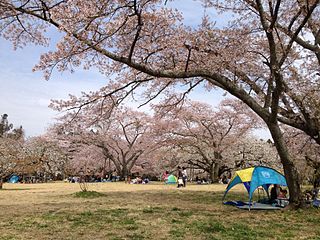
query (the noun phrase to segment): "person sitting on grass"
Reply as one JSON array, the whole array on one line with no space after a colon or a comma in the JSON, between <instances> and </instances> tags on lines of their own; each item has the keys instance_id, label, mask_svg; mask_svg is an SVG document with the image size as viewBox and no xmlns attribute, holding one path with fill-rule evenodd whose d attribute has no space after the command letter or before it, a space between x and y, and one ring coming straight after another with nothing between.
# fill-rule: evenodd
<instances>
[{"instance_id":1,"label":"person sitting on grass","mask_svg":"<svg viewBox=\"0 0 320 240\"><path fill-rule=\"evenodd\" d=\"M165 171L162 176L163 181L166 182L168 181L169 173L168 171Z\"/></svg>"},{"instance_id":2,"label":"person sitting on grass","mask_svg":"<svg viewBox=\"0 0 320 240\"><path fill-rule=\"evenodd\" d=\"M276 184L274 184L273 188L271 190L270 197L270 201L269 203L275 206L282 207L282 208L287 206L290 203L288 202L286 194L287 194L287 190L281 188L280 185Z\"/></svg>"},{"instance_id":3,"label":"person sitting on grass","mask_svg":"<svg viewBox=\"0 0 320 240\"><path fill-rule=\"evenodd\" d=\"M280 186L278 184L274 184L272 188L271 187L270 196L270 203L275 203L278 196L280 192Z\"/></svg>"},{"instance_id":4,"label":"person sitting on grass","mask_svg":"<svg viewBox=\"0 0 320 240\"><path fill-rule=\"evenodd\" d=\"M287 195L286 197L287 193L287 190L285 189L280 189L280 192L278 196L276 197L279 199L287 199Z\"/></svg>"}]
</instances>

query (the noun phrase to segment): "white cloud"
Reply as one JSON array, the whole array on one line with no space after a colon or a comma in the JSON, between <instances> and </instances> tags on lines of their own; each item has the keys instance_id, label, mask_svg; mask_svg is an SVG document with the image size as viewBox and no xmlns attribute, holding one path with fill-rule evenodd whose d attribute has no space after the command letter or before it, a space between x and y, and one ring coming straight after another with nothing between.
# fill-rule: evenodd
<instances>
[{"instance_id":1,"label":"white cloud","mask_svg":"<svg viewBox=\"0 0 320 240\"><path fill-rule=\"evenodd\" d=\"M50 103L50 99L40 98L36 100L35 105L37 105L43 107L48 107L48 106Z\"/></svg>"}]
</instances>

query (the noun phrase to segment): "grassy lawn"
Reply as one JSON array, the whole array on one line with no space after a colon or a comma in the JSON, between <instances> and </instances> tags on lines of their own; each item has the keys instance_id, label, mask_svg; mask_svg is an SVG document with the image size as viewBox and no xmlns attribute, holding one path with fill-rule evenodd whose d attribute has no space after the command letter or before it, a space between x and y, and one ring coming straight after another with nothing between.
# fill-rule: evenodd
<instances>
[{"instance_id":1,"label":"grassy lawn","mask_svg":"<svg viewBox=\"0 0 320 240\"><path fill-rule=\"evenodd\" d=\"M310 209L295 211L252 211L240 210L234 207L222 205L221 200L225 185L189 185L184 189L178 189L174 186L167 186L162 184L132 185L121 183L94 183L89 185L89 190L98 192L101 194L88 194L84 196L78 193L80 189L78 184L66 183L50 183L46 184L4 184L4 190L0 190L0 239L141 239L279 239L320 239L320 209ZM247 195L240 186L228 194L228 200L247 200Z\"/></svg>"}]
</instances>

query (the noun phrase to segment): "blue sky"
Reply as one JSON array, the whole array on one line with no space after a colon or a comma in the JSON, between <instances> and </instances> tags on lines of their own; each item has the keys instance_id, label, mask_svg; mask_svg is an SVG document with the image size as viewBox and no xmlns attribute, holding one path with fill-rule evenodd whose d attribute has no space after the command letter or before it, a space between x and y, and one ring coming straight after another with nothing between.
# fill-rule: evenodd
<instances>
[{"instance_id":1,"label":"blue sky","mask_svg":"<svg viewBox=\"0 0 320 240\"><path fill-rule=\"evenodd\" d=\"M30 46L14 51L10 42L0 38L0 84L1 88L0 101L0 114L7 113L9 116L9 120L16 127L23 125L27 136L34 136L44 133L49 124L53 123L57 113L47 107L51 99L66 99L69 94L79 95L81 91L97 90L105 84L107 80L106 78L93 70L87 71L78 68L74 74L66 73L54 73L49 81L45 81L41 72L32 72L33 66L37 64L42 53L54 48L54 45L49 48L34 46ZM177 7L184 12L185 22L189 25L195 25L199 23L203 10L200 4L190 0L181 0L173 2L168 2L169 6ZM193 93L195 99L200 100L203 95L202 91Z\"/></svg>"},{"instance_id":2,"label":"blue sky","mask_svg":"<svg viewBox=\"0 0 320 240\"><path fill-rule=\"evenodd\" d=\"M86 71L78 68L75 73L54 73L49 81L44 80L42 72L32 72L32 68L38 63L41 54L49 50L54 48L54 45L49 48L34 46L30 46L14 51L10 42L0 38L0 84L1 88L0 101L0 114L7 113L9 116L9 121L16 127L22 125L26 132L26 136L36 136L44 133L49 125L54 122L57 113L47 107L51 99L64 99L68 98L68 94L78 95L83 91L97 90L107 82L106 78L97 72L93 70ZM173 6L184 12L185 23L192 26L199 24L204 11L199 2L188 0L179 0L172 2L168 2L168 6ZM199 89L191 94L191 98L195 100L202 100L216 106L222 98L222 92L218 91L209 93ZM211 17L216 18L215 14L211 12Z\"/></svg>"},{"instance_id":3,"label":"blue sky","mask_svg":"<svg viewBox=\"0 0 320 240\"><path fill-rule=\"evenodd\" d=\"M6 113L9 115L9 122L13 123L16 128L20 125L24 127L27 136L32 136L44 133L49 124L53 122L53 120L57 113L48 108L51 99L56 99L67 98L69 94L80 94L81 91L95 90L104 85L106 80L100 75L94 72L84 71L80 69L74 74L64 73L55 73L49 81L45 81L41 72L32 72L33 65L37 64L41 53L48 50L44 48L29 46L25 48L14 51L10 43L0 38L0 84L1 88L0 103L1 114Z\"/></svg>"}]
</instances>

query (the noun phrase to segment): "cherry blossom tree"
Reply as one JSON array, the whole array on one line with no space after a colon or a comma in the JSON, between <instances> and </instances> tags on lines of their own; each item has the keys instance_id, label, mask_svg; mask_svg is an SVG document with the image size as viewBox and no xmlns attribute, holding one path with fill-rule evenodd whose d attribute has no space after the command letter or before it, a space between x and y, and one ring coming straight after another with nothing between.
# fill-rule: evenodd
<instances>
[{"instance_id":1,"label":"cherry blossom tree","mask_svg":"<svg viewBox=\"0 0 320 240\"><path fill-rule=\"evenodd\" d=\"M188 160L190 156L187 151L183 151L183 150L180 145L179 147L179 142L171 141L173 140L166 139L160 148L157 149L150 154L150 158L151 162L149 160L150 166L151 167L152 167L153 176L157 176L161 180L165 180L163 179L163 175L166 171L167 172L176 176L177 176L178 172L178 166L187 166L189 165L187 161Z\"/></svg>"},{"instance_id":2,"label":"cherry blossom tree","mask_svg":"<svg viewBox=\"0 0 320 240\"><path fill-rule=\"evenodd\" d=\"M110 165L108 170L107 167L107 160L104 156L101 149L93 145L85 144L81 144L78 150L74 151L68 162L67 167L69 171L70 176L78 176L80 181L80 186L82 190L87 190L88 186L84 184L85 182L102 181L106 176L106 171L111 172Z\"/></svg>"},{"instance_id":3,"label":"cherry blossom tree","mask_svg":"<svg viewBox=\"0 0 320 240\"><path fill-rule=\"evenodd\" d=\"M272 141L269 140L257 139L257 137L251 136L245 136L243 139L242 137L238 143L230 148L226 154L229 158L233 159L235 164L234 167L235 170L255 166L266 166L271 167L280 171L282 171L282 168L280 160L276 150Z\"/></svg>"},{"instance_id":4,"label":"cherry blossom tree","mask_svg":"<svg viewBox=\"0 0 320 240\"><path fill-rule=\"evenodd\" d=\"M311 138L303 132L293 128L285 127L285 138L290 150L293 154L293 159L295 162L300 173L301 179L310 182L312 182L315 188L320 186L318 185L320 180L320 160L319 156L320 152L320 148L318 144Z\"/></svg>"},{"instance_id":5,"label":"cherry blossom tree","mask_svg":"<svg viewBox=\"0 0 320 240\"><path fill-rule=\"evenodd\" d=\"M72 70L80 66L87 68L95 67L108 76L114 73L121 73L120 77L98 92L84 95L80 100L72 96L70 101L60 102L60 106L65 108L76 107L80 108L84 105L93 103L111 107L117 104L140 87L144 88L144 95L149 101L157 97L167 89L178 85L187 87L184 93L177 97L178 101L194 88L204 84L210 89L218 87L223 89L247 104L268 126L283 165L289 188L291 202L299 204L301 193L298 173L287 148L278 121L288 124L305 132L319 144L319 94L318 90L319 50L319 0L296 1L286 0L269 1L265 0L229 1L203 0L204 3L217 9L234 13L229 25L224 28L218 28L210 18L205 15L200 26L192 28L184 25L180 13L166 6L159 0L98 1L92 0L88 1L78 0L22 1L4 0L0 2L1 30L2 36L12 41L15 47L23 46L27 41L39 44L47 44L48 40L43 34L45 29L52 27L64 34L57 46L57 50L43 55L35 70L43 70L47 79L55 68L61 71ZM311 45L304 35L305 31L315 38ZM164 1L169 5L170 1Z\"/></svg>"},{"instance_id":6,"label":"cherry blossom tree","mask_svg":"<svg viewBox=\"0 0 320 240\"><path fill-rule=\"evenodd\" d=\"M283 62L288 55L292 54L291 47L296 49L294 58L287 58L293 63L288 68L288 72L285 72L285 77L287 81L283 81L284 90L287 95L282 101L284 106L280 109L281 113L278 120L293 127L297 128L303 131L312 138L319 144L320 143L319 130L319 89L320 44L319 29L320 22L319 15L319 1L279 1L269 2L269 6L265 6L264 1L254 1L246 0L247 10L241 11L243 17L247 18L249 14L254 14L258 16L263 16L263 20L270 23L273 30L278 34L277 41L282 50L278 56L282 57L280 63ZM305 70L301 72L301 67Z\"/></svg>"},{"instance_id":7,"label":"cherry blossom tree","mask_svg":"<svg viewBox=\"0 0 320 240\"><path fill-rule=\"evenodd\" d=\"M43 181L46 181L50 179L55 179L60 174L62 178L64 174L64 169L67 162L66 156L62 149L57 145L55 141L51 141L47 136L40 136L28 139L24 144L24 157L26 160L26 164L19 166L19 173L23 175L37 175L42 178Z\"/></svg>"},{"instance_id":8,"label":"cherry blossom tree","mask_svg":"<svg viewBox=\"0 0 320 240\"><path fill-rule=\"evenodd\" d=\"M92 139L89 138L84 129L80 129L79 125L75 127L67 123L66 118L61 118L59 122L50 127L47 134L48 138L57 145L58 145L65 157L66 161L64 168L67 176L82 176L87 178L100 172L101 166L104 160L104 157L101 150L92 143Z\"/></svg>"},{"instance_id":9,"label":"cherry blossom tree","mask_svg":"<svg viewBox=\"0 0 320 240\"><path fill-rule=\"evenodd\" d=\"M170 113L166 112L164 119L172 122L167 134L168 138L168 143L173 145L180 149L181 152L184 152L184 161L191 166L203 170L208 173L212 182L215 182L222 173L233 168L234 163L231 158L226 159L224 153L230 148L235 145L252 130L259 125L258 118L242 103L235 100L224 100L215 111L210 105L198 102L192 102L186 101L181 108L172 109ZM158 114L164 115L161 109ZM168 106L166 103L164 106Z\"/></svg>"},{"instance_id":10,"label":"cherry blossom tree","mask_svg":"<svg viewBox=\"0 0 320 240\"><path fill-rule=\"evenodd\" d=\"M75 165L81 166L85 164L87 169L91 165L99 166L98 160L99 158L101 169L101 162L111 161L116 170L118 175L122 178L126 177L134 166L139 166L146 165L147 154L160 146L160 141L161 137L157 137L154 130L156 123L151 117L144 113L131 110L127 108L122 109L120 108L111 115L107 114L99 114L101 108L95 109L99 113L91 114L92 108L88 108L79 113L69 114L63 119L64 135L65 139L78 144L78 148L83 148L83 146L89 146L100 149L98 156L94 158L92 154L85 153L83 149L73 156L73 161ZM70 117L73 121L68 124ZM90 160L88 158L97 159L95 160ZM88 163L89 160L93 164Z\"/></svg>"},{"instance_id":11,"label":"cherry blossom tree","mask_svg":"<svg viewBox=\"0 0 320 240\"><path fill-rule=\"evenodd\" d=\"M4 179L8 178L10 175L16 172L18 166L19 166L23 163L22 148L22 143L12 139L6 139L0 138L0 189L2 189Z\"/></svg>"}]
</instances>

